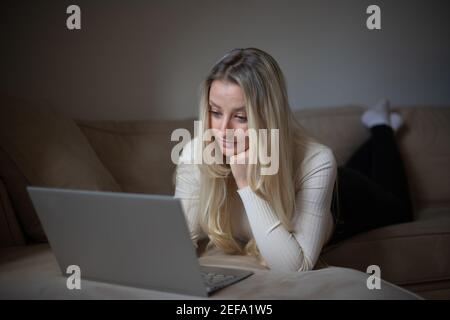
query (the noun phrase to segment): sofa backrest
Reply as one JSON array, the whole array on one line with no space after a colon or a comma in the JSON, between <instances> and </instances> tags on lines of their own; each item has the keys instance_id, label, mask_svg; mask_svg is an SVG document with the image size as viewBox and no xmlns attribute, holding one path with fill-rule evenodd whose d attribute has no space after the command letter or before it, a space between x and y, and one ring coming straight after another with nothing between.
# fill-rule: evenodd
<instances>
[{"instance_id":1,"label":"sofa backrest","mask_svg":"<svg viewBox=\"0 0 450 320\"><path fill-rule=\"evenodd\" d=\"M193 134L194 119L169 121L148 120L144 121L75 121L54 112L43 111L22 101L1 98L0 117L0 230L4 237L0 237L0 246L18 245L28 241L45 241L45 235L24 188L29 185L156 194L173 194L175 165L171 162L171 150L178 142L170 141L171 132L178 128L186 128ZM450 208L450 145L447 140L450 136L450 107L402 107L394 109L404 116L406 125L397 135L409 179L415 210L430 207ZM332 108L306 109L295 112L295 116L310 134L333 149L339 165L343 165L350 155L369 135L369 131L360 123L360 116L364 109L360 107L336 107Z\"/></svg>"},{"instance_id":2,"label":"sofa backrest","mask_svg":"<svg viewBox=\"0 0 450 320\"><path fill-rule=\"evenodd\" d=\"M112 173L124 192L154 194L174 194L174 178L175 165L171 160L171 150L178 142L171 142L171 133L178 128L187 128L193 135L193 120L179 121L166 121L148 120L146 121L76 121L79 127L86 136L97 155L106 168Z\"/></svg>"},{"instance_id":3,"label":"sofa backrest","mask_svg":"<svg viewBox=\"0 0 450 320\"><path fill-rule=\"evenodd\" d=\"M116 179L124 191L163 194L173 194L174 190L173 174L176 166L170 160L171 149L177 143L169 141L172 131L177 128L187 128L192 134L194 119L174 121L129 121L115 122L77 121L79 126L90 142L102 162ZM450 145L447 140L450 136L450 108L438 107L398 107L393 110L402 114L405 120L405 125L396 135L405 164L415 208L424 208L432 206L450 207ZM360 118L364 108L356 106L342 107L305 109L295 112L295 116L310 134L333 149L339 165L345 164L353 151L369 137L369 132L361 123Z\"/></svg>"},{"instance_id":4,"label":"sofa backrest","mask_svg":"<svg viewBox=\"0 0 450 320\"><path fill-rule=\"evenodd\" d=\"M27 185L76 189L120 191L121 189L111 174L102 164L86 138L73 120L54 112L49 108L45 108L25 100L12 97L0 96L0 176L0 231L4 237L0 238L0 246L6 246L22 244L24 240L32 242L46 242L46 237L26 190ZM20 229L15 227L20 224Z\"/></svg>"},{"instance_id":5,"label":"sofa backrest","mask_svg":"<svg viewBox=\"0 0 450 320\"><path fill-rule=\"evenodd\" d=\"M416 214L419 214L429 208L450 208L450 107L443 107L418 106L420 107L398 107L392 109L403 116L405 124L395 135L403 158ZM369 137L369 132L361 123L360 118L364 109L360 107L345 107L343 108L315 109L296 112L296 116L308 131L333 149L339 164L343 165L360 144Z\"/></svg>"}]
</instances>

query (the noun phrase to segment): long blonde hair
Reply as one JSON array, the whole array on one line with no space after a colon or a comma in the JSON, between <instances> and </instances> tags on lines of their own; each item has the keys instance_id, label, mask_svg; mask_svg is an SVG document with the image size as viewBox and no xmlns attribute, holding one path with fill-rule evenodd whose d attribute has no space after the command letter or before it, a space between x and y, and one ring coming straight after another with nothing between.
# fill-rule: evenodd
<instances>
[{"instance_id":1,"label":"long blonde hair","mask_svg":"<svg viewBox=\"0 0 450 320\"><path fill-rule=\"evenodd\" d=\"M310 141L317 141L306 133L304 129L296 120L289 105L285 80L282 72L274 58L264 51L254 48L234 49L225 54L212 68L200 87L200 95L199 114L205 130L210 128L209 115L209 91L214 80L224 80L238 85L243 89L245 100L245 105L249 129L279 129L279 172L274 175L260 175L261 163L248 165L247 180L249 187L264 200L268 201L282 224L289 232L293 232L292 219L295 209L295 179L301 155L298 151ZM233 178L229 164L199 164L201 173L199 197L200 225L210 239L210 244L214 244L228 254L244 254L256 256L262 265L266 265L260 254L254 237L248 243L242 244L233 237L230 215L228 211L230 207L231 192L236 192L236 186L231 182ZM199 141L205 148L209 141ZM267 145L271 151L270 138Z\"/></svg>"}]
</instances>

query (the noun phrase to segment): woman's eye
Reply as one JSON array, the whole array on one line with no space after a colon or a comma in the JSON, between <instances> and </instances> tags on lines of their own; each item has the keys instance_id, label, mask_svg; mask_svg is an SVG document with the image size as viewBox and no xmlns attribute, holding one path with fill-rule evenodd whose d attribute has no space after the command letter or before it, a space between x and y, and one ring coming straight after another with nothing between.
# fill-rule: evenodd
<instances>
[{"instance_id":1,"label":"woman's eye","mask_svg":"<svg viewBox=\"0 0 450 320\"><path fill-rule=\"evenodd\" d=\"M236 116L236 118L237 118L239 122L247 122L247 117L241 116Z\"/></svg>"},{"instance_id":2,"label":"woman's eye","mask_svg":"<svg viewBox=\"0 0 450 320\"><path fill-rule=\"evenodd\" d=\"M216 111L210 110L210 113L212 113L214 117L220 117L221 115L222 114Z\"/></svg>"}]
</instances>

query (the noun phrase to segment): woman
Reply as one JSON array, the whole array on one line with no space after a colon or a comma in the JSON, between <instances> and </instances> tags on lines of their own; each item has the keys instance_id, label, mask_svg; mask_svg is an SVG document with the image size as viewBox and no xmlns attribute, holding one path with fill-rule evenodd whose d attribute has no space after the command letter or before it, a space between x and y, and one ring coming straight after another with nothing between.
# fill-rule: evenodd
<instances>
[{"instance_id":1,"label":"woman","mask_svg":"<svg viewBox=\"0 0 450 320\"><path fill-rule=\"evenodd\" d=\"M350 168L338 179L337 163L331 149L310 137L296 121L289 106L284 76L277 63L269 54L254 48L231 50L213 66L201 87L200 108L200 118L204 130L215 129L211 141L195 138L184 146L176 173L176 197L181 199L194 245L202 238L209 238L211 244L229 254L244 254L256 256L264 266L275 270L300 271L313 269L325 244L331 240L340 240L358 231L356 227L365 230L366 225L353 227L350 221L355 212L368 205L359 203L359 209L350 205L348 199L354 196L347 192L350 183L368 183L367 190L371 192L373 185L368 179L352 179L341 192L346 207L342 208L337 230L337 237L332 237L335 226L331 209L333 194L337 180L355 176ZM260 147L254 140L245 139L245 147L239 150L226 134L227 129L235 131L254 129L278 129L279 141L279 163L277 175L261 175L261 163L248 164L249 149ZM192 165L192 156L211 143L216 143L224 159L232 160L220 163ZM238 159L247 159L246 164L236 164ZM265 143L273 150L270 139ZM368 216L364 220L371 221L372 217ZM373 226L379 226L378 220ZM343 209L351 211L343 213Z\"/></svg>"}]
</instances>

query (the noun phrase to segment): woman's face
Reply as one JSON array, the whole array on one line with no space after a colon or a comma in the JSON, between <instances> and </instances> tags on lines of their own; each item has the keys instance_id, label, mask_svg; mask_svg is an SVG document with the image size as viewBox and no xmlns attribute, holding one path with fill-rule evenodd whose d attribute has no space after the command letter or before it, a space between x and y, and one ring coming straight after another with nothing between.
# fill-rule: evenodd
<instances>
[{"instance_id":1,"label":"woman's face","mask_svg":"<svg viewBox=\"0 0 450 320\"><path fill-rule=\"evenodd\" d=\"M218 144L223 155L229 157L248 149L248 137L245 138L245 144L241 145L237 144L238 138L234 139L231 137L226 138L226 131L227 129L234 133L236 129L241 129L246 133L248 129L247 116L245 109L245 104L244 93L240 86L233 83L221 80L214 80L211 85L209 96L209 113L211 129L215 129L214 134L215 139Z\"/></svg>"}]
</instances>

